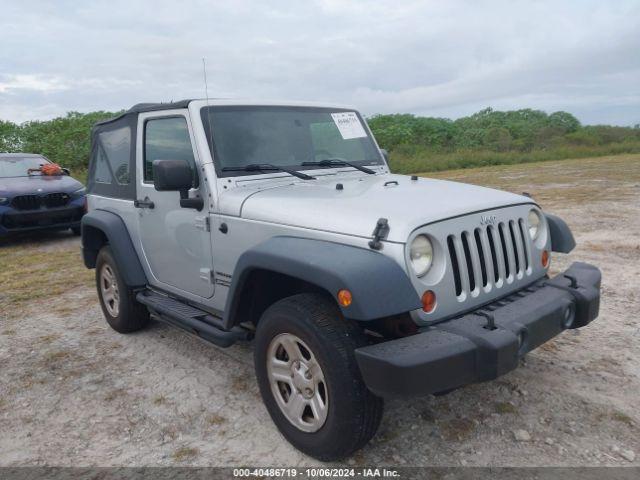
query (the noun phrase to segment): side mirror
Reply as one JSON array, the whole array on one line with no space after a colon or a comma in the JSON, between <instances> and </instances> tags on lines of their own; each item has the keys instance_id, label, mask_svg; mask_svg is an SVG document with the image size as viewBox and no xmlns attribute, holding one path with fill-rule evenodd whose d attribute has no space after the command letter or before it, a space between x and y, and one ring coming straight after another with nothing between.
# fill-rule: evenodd
<instances>
[{"instance_id":1,"label":"side mirror","mask_svg":"<svg viewBox=\"0 0 640 480\"><path fill-rule=\"evenodd\" d=\"M71 174L69 169L64 167L63 166L62 171L65 175L70 176Z\"/></svg>"},{"instance_id":2,"label":"side mirror","mask_svg":"<svg viewBox=\"0 0 640 480\"><path fill-rule=\"evenodd\" d=\"M193 176L192 171L187 162L183 160L155 160L152 165L155 191L178 191L180 194L180 206L183 208L191 208L201 211L204 205L204 201L200 198L189 198L188 193L193 183Z\"/></svg>"},{"instance_id":3,"label":"side mirror","mask_svg":"<svg viewBox=\"0 0 640 480\"><path fill-rule=\"evenodd\" d=\"M386 162L389 163L389 155L387 150L385 149L380 149L381 152Z\"/></svg>"}]
</instances>

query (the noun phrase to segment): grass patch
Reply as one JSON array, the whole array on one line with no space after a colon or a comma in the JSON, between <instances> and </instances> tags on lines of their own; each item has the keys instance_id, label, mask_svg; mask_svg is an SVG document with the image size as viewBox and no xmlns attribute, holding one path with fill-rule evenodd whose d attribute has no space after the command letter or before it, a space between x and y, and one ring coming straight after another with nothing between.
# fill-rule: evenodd
<instances>
[{"instance_id":1,"label":"grass patch","mask_svg":"<svg viewBox=\"0 0 640 480\"><path fill-rule=\"evenodd\" d=\"M58 297L68 291L80 287L90 287L93 279L93 271L86 269L82 261L79 245L74 244L72 248L60 249L53 245L47 245L48 241L44 239L35 241L27 239L23 242L18 239L11 244L4 246L0 246L0 284L2 288L0 295L0 311L7 312L9 316L19 307L31 301Z\"/></svg>"},{"instance_id":2,"label":"grass patch","mask_svg":"<svg viewBox=\"0 0 640 480\"><path fill-rule=\"evenodd\" d=\"M615 201L630 195L637 195L636 185L640 182L640 154L585 158L507 166L503 165L428 173L424 171L421 175L436 179L440 179L473 184L518 193L529 192L536 201L546 207L550 205L573 205L577 203L599 203ZM606 211L608 216L616 213Z\"/></svg>"},{"instance_id":3,"label":"grass patch","mask_svg":"<svg viewBox=\"0 0 640 480\"><path fill-rule=\"evenodd\" d=\"M206 418L206 422L210 425L219 425L223 424L227 422L226 418L220 415L216 414L211 414Z\"/></svg>"},{"instance_id":4,"label":"grass patch","mask_svg":"<svg viewBox=\"0 0 640 480\"><path fill-rule=\"evenodd\" d=\"M50 334L39 337L37 341L40 343L47 344L51 343L59 338L61 336L58 334Z\"/></svg>"},{"instance_id":5,"label":"grass patch","mask_svg":"<svg viewBox=\"0 0 640 480\"><path fill-rule=\"evenodd\" d=\"M407 174L423 172L434 172L448 170L474 168L501 165L510 165L558 160L613 156L624 154L640 154L640 142L624 142L626 143L589 147L570 147L534 150L529 152L502 152L475 150L461 150L450 152L436 152L420 146L401 146L390 154L390 168L394 173Z\"/></svg>"},{"instance_id":6,"label":"grass patch","mask_svg":"<svg viewBox=\"0 0 640 480\"><path fill-rule=\"evenodd\" d=\"M72 355L67 351L56 351L54 352L50 352L46 353L44 357L44 361L49 362L56 362L64 360L67 360Z\"/></svg>"},{"instance_id":7,"label":"grass patch","mask_svg":"<svg viewBox=\"0 0 640 480\"><path fill-rule=\"evenodd\" d=\"M539 346L538 348L544 351L551 352L555 352L559 350L559 348L555 342L553 341L549 341Z\"/></svg>"},{"instance_id":8,"label":"grass patch","mask_svg":"<svg viewBox=\"0 0 640 480\"><path fill-rule=\"evenodd\" d=\"M110 402L122 397L126 396L126 391L127 390L120 388L109 391L104 397L104 401Z\"/></svg>"},{"instance_id":9,"label":"grass patch","mask_svg":"<svg viewBox=\"0 0 640 480\"><path fill-rule=\"evenodd\" d=\"M512 404L508 402L497 402L495 403L494 404L494 409L496 413L503 414L513 414L517 412L517 411L516 407Z\"/></svg>"},{"instance_id":10,"label":"grass patch","mask_svg":"<svg viewBox=\"0 0 640 480\"><path fill-rule=\"evenodd\" d=\"M441 429L442 435L445 440L450 441L458 440L459 441L469 438L474 432L476 427L473 421L466 418L454 418L442 424Z\"/></svg>"},{"instance_id":11,"label":"grass patch","mask_svg":"<svg viewBox=\"0 0 640 480\"><path fill-rule=\"evenodd\" d=\"M240 377L238 376L233 379L231 386L232 391L235 393L243 393L248 391L250 387L248 381L246 377Z\"/></svg>"},{"instance_id":12,"label":"grass patch","mask_svg":"<svg viewBox=\"0 0 640 480\"><path fill-rule=\"evenodd\" d=\"M612 411L603 411L599 413L595 417L597 421L607 423L609 424L612 421L618 422L623 424L631 428L635 428L635 422L633 418L626 414L617 410Z\"/></svg>"},{"instance_id":13,"label":"grass patch","mask_svg":"<svg viewBox=\"0 0 640 480\"><path fill-rule=\"evenodd\" d=\"M619 411L615 411L611 416L613 420L617 421L618 422L623 423L630 427L634 427L634 422L632 418L626 414L624 413Z\"/></svg>"},{"instance_id":14,"label":"grass patch","mask_svg":"<svg viewBox=\"0 0 640 480\"><path fill-rule=\"evenodd\" d=\"M195 457L199 454L199 450L197 448L189 447L182 447L173 452L172 457L175 461L184 461L191 458Z\"/></svg>"}]
</instances>

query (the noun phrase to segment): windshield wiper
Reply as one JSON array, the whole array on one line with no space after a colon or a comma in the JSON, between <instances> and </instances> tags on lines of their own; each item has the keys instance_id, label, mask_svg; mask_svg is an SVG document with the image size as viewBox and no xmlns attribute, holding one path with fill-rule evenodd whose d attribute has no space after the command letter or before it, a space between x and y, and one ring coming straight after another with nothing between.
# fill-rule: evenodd
<instances>
[{"instance_id":1,"label":"windshield wiper","mask_svg":"<svg viewBox=\"0 0 640 480\"><path fill-rule=\"evenodd\" d=\"M280 171L284 172L301 179L306 180L314 180L317 178L303 173L286 167L279 166L272 164L247 164L249 165L234 167L223 167L221 171L244 171L248 172L265 171Z\"/></svg>"},{"instance_id":2,"label":"windshield wiper","mask_svg":"<svg viewBox=\"0 0 640 480\"><path fill-rule=\"evenodd\" d=\"M352 167L358 170L368 174L376 174L375 170L346 161L340 158L331 158L329 159L325 159L318 161L308 161L301 164L303 166L318 166L322 167L341 166L347 166Z\"/></svg>"}]
</instances>

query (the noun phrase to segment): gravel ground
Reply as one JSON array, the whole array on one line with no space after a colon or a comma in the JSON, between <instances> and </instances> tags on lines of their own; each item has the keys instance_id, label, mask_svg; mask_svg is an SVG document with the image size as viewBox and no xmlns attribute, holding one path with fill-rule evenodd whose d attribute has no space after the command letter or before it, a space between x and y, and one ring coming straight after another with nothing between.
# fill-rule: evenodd
<instances>
[{"instance_id":1,"label":"gravel ground","mask_svg":"<svg viewBox=\"0 0 640 480\"><path fill-rule=\"evenodd\" d=\"M346 461L347 465L517 466L640 465L640 328L636 319L640 304L640 156L636 155L440 173L436 176L531 193L548 210L564 217L573 229L579 247L569 256L553 256L553 270L557 271L577 260L598 264L603 272L603 294L600 318L585 329L568 332L528 355L520 368L495 381L463 388L445 396L388 401L381 428L372 443ZM93 285L88 277L78 286L73 281L65 291L65 277L45 272L35 282L55 281L54 295L41 294L27 301L0 297L0 466L41 465L70 466L147 466L154 465L215 466L243 465L300 466L321 464L293 449L279 434L262 404L253 374L251 345L220 349L158 322L138 333L124 336L109 329L102 318ZM61 233L16 239L0 245L8 253L29 247L47 263L51 257L79 250L79 239ZM2 268L9 268L17 253L2 257ZM11 280L5 280L0 292L12 291Z\"/></svg>"}]
</instances>

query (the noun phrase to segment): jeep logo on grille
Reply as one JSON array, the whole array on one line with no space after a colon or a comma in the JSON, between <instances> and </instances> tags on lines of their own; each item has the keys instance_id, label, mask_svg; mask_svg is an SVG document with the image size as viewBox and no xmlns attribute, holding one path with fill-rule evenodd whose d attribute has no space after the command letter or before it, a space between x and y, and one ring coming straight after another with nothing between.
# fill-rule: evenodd
<instances>
[{"instance_id":1,"label":"jeep logo on grille","mask_svg":"<svg viewBox=\"0 0 640 480\"><path fill-rule=\"evenodd\" d=\"M485 215L481 216L480 224L483 225L491 225L495 224L497 218L496 215Z\"/></svg>"}]
</instances>

